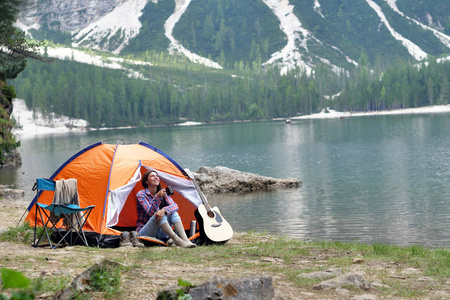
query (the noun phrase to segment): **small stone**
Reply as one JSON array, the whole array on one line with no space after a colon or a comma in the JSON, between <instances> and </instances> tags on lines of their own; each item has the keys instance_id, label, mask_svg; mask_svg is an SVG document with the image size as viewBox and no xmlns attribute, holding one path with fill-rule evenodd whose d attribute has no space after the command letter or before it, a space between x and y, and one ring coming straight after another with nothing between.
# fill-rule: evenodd
<instances>
[{"instance_id":1,"label":"small stone","mask_svg":"<svg viewBox=\"0 0 450 300\"><path fill-rule=\"evenodd\" d=\"M52 299L54 295L53 293L49 292L45 293L39 295L39 299Z\"/></svg>"},{"instance_id":2,"label":"small stone","mask_svg":"<svg viewBox=\"0 0 450 300\"><path fill-rule=\"evenodd\" d=\"M378 288L390 288L390 286L376 281L375 281L371 283L373 287Z\"/></svg>"},{"instance_id":3,"label":"small stone","mask_svg":"<svg viewBox=\"0 0 450 300\"><path fill-rule=\"evenodd\" d=\"M298 264L304 264L302 265L309 264L312 262L308 260L300 260L299 259Z\"/></svg>"},{"instance_id":4,"label":"small stone","mask_svg":"<svg viewBox=\"0 0 450 300\"><path fill-rule=\"evenodd\" d=\"M417 279L417 281L426 282L430 282L435 280L433 278L424 276L425 277L421 277Z\"/></svg>"},{"instance_id":5,"label":"small stone","mask_svg":"<svg viewBox=\"0 0 450 300\"><path fill-rule=\"evenodd\" d=\"M282 259L270 257L265 257L260 259L262 260L260 261L264 262L279 263L283 263L284 261Z\"/></svg>"},{"instance_id":6,"label":"small stone","mask_svg":"<svg viewBox=\"0 0 450 300\"><path fill-rule=\"evenodd\" d=\"M349 295L350 293L351 292L347 289L340 287L338 287L335 289L336 293L337 293L343 296Z\"/></svg>"},{"instance_id":7,"label":"small stone","mask_svg":"<svg viewBox=\"0 0 450 300\"><path fill-rule=\"evenodd\" d=\"M374 300L378 299L378 297L372 294L365 294L361 295L357 295L352 298L355 300Z\"/></svg>"},{"instance_id":8,"label":"small stone","mask_svg":"<svg viewBox=\"0 0 450 300\"><path fill-rule=\"evenodd\" d=\"M300 295L311 298L315 296L315 295L314 293L306 292L300 292Z\"/></svg>"},{"instance_id":9,"label":"small stone","mask_svg":"<svg viewBox=\"0 0 450 300\"><path fill-rule=\"evenodd\" d=\"M403 276L393 275L388 276L391 278L399 279L403 279L403 280L407 278Z\"/></svg>"},{"instance_id":10,"label":"small stone","mask_svg":"<svg viewBox=\"0 0 450 300\"><path fill-rule=\"evenodd\" d=\"M401 272L402 275L417 275L422 274L421 270L413 268L408 268L402 271Z\"/></svg>"},{"instance_id":11,"label":"small stone","mask_svg":"<svg viewBox=\"0 0 450 300\"><path fill-rule=\"evenodd\" d=\"M365 261L363 258L353 258L352 261L352 263L357 264L361 263Z\"/></svg>"},{"instance_id":12,"label":"small stone","mask_svg":"<svg viewBox=\"0 0 450 300\"><path fill-rule=\"evenodd\" d=\"M319 261L322 260L326 260L327 258L327 256L325 255L320 255L315 257L314 258L314 259Z\"/></svg>"}]
</instances>

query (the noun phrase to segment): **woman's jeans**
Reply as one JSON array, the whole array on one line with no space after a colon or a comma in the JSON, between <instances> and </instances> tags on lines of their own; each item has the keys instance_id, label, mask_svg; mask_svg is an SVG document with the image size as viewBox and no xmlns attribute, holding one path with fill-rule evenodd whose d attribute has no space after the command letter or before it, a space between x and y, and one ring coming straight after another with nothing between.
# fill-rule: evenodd
<instances>
[{"instance_id":1,"label":"woman's jeans","mask_svg":"<svg viewBox=\"0 0 450 300\"><path fill-rule=\"evenodd\" d=\"M160 229L161 225L167 222L168 222L171 227L174 223L175 223L182 220L177 212L173 212L172 214L163 216L160 222L156 221L156 215L153 215L149 220L139 231L139 236L144 236L155 237L165 242L170 238Z\"/></svg>"}]
</instances>

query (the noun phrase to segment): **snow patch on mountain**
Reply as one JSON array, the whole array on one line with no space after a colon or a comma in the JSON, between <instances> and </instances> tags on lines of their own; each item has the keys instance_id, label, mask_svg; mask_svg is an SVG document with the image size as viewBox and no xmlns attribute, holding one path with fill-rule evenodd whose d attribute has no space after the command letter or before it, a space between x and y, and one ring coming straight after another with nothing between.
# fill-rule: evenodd
<instances>
[{"instance_id":1,"label":"snow patch on mountain","mask_svg":"<svg viewBox=\"0 0 450 300\"><path fill-rule=\"evenodd\" d=\"M262 0L273 12L280 21L280 28L286 35L288 40L286 46L279 51L272 54L270 59L262 65L266 65L278 63L281 68L281 74L285 74L288 70L298 66L304 69L308 75L312 72L312 67L303 60L299 47L303 48L307 52L309 52L307 42L310 40L314 40L318 43L323 45L323 43L311 34L308 30L304 28L301 22L293 12L294 6L289 3L289 0ZM323 63L329 65L337 72L343 71L342 69L334 65L328 60L310 53ZM337 47L328 45L327 47L331 47L335 51L341 55L344 56L347 61L357 66L357 63L341 52ZM321 6L318 0L314 0L314 10L322 17L324 17L321 12Z\"/></svg>"},{"instance_id":2,"label":"snow patch on mountain","mask_svg":"<svg viewBox=\"0 0 450 300\"><path fill-rule=\"evenodd\" d=\"M192 0L175 0L176 5L175 9L173 13L166 21L164 27L165 31L165 35L170 41L169 52L173 53L177 51L185 56L195 63L199 63L213 68L222 69L222 67L217 63L209 59L200 56L191 52L185 48L173 37L172 33L175 26L184 12L185 12L191 1Z\"/></svg>"},{"instance_id":3,"label":"snow patch on mountain","mask_svg":"<svg viewBox=\"0 0 450 300\"><path fill-rule=\"evenodd\" d=\"M113 53L118 54L129 42L133 38L138 34L142 25L139 19L145 6L150 0L127 0L127 1L117 6L109 13L77 33L75 37L76 42L72 44L75 47L89 47L95 49L106 51L110 51ZM166 21L164 27L166 36L170 41L169 51L173 54L176 50L190 59L191 61L215 68L222 69L222 67L217 63L193 53L184 48L172 35L173 29L181 16L186 10L191 0L175 0L176 6L174 12ZM158 0L151 0L155 4Z\"/></svg>"},{"instance_id":4,"label":"snow patch on mountain","mask_svg":"<svg viewBox=\"0 0 450 300\"><path fill-rule=\"evenodd\" d=\"M97 21L92 23L76 34L75 39L74 47L88 46L94 49L103 50L113 50L112 53L118 54L128 43L130 39L131 39L137 35L142 25L138 19L142 15L142 11L149 0L129 0L117 6L109 13Z\"/></svg>"},{"instance_id":5,"label":"snow patch on mountain","mask_svg":"<svg viewBox=\"0 0 450 300\"><path fill-rule=\"evenodd\" d=\"M409 40L405 38L393 29L392 27L387 20L386 16L385 16L380 7L374 1L370 0L366 0L370 7L375 10L381 21L386 27L394 38L402 43L403 45L408 51L416 60L420 61L426 58L427 58L427 53L425 52L418 46Z\"/></svg>"},{"instance_id":6,"label":"snow patch on mountain","mask_svg":"<svg viewBox=\"0 0 450 300\"><path fill-rule=\"evenodd\" d=\"M422 28L426 30L432 31L432 32L446 47L450 48L450 36L447 35L441 32L422 23L406 15L397 8L396 1L398 0L385 0L387 3L395 12L413 22ZM428 20L429 23L432 23L432 20ZM429 16L428 14L429 18L431 18L430 14Z\"/></svg>"},{"instance_id":7,"label":"snow patch on mountain","mask_svg":"<svg viewBox=\"0 0 450 300\"><path fill-rule=\"evenodd\" d=\"M305 69L307 73L311 73L311 67L306 64L302 59L302 56L296 44L297 40L299 42L300 46L307 50L307 41L310 35L310 34L306 29L302 27L302 24L293 12L294 6L289 3L289 0L262 0L274 13L280 21L280 28L287 36L288 41L284 48L272 54L271 58L262 65L274 64L273 63L279 62L282 73L286 73L292 67L299 66Z\"/></svg>"},{"instance_id":8,"label":"snow patch on mountain","mask_svg":"<svg viewBox=\"0 0 450 300\"><path fill-rule=\"evenodd\" d=\"M30 26L28 26L25 24L19 21L16 21L14 24L14 26L25 32L25 33L27 36L31 36L31 34L29 32L30 29L33 29L38 30L40 27L39 23L35 23Z\"/></svg>"},{"instance_id":9,"label":"snow patch on mountain","mask_svg":"<svg viewBox=\"0 0 450 300\"><path fill-rule=\"evenodd\" d=\"M91 55L83 51L75 49L69 48L56 48L48 47L45 49L41 49L41 54L44 54L44 50L45 52L50 57L56 58L62 60L71 60L92 65L113 69L120 69L128 71L128 76L131 78L147 79L140 72L127 68L126 68L121 64L125 63L139 65L151 65L150 63L146 62L127 60L122 58L112 57L105 58L101 56L95 55Z\"/></svg>"},{"instance_id":10,"label":"snow patch on mountain","mask_svg":"<svg viewBox=\"0 0 450 300\"><path fill-rule=\"evenodd\" d=\"M352 59L348 56L343 53L340 49L335 46L331 46L331 48L344 57L347 61L348 62L356 66L358 66L358 63Z\"/></svg>"},{"instance_id":11,"label":"snow patch on mountain","mask_svg":"<svg viewBox=\"0 0 450 300\"><path fill-rule=\"evenodd\" d=\"M436 60L438 63L442 63L450 61L450 56L448 56L446 57L440 58Z\"/></svg>"},{"instance_id":12,"label":"snow patch on mountain","mask_svg":"<svg viewBox=\"0 0 450 300\"><path fill-rule=\"evenodd\" d=\"M25 101L21 99L14 99L13 104L14 108L11 116L16 120L18 126L17 128L13 128L12 133L21 139L30 138L40 135L51 134L66 134L70 132L82 132L87 131L88 124L87 120L70 118L66 116L58 116L54 113L50 113L45 115L38 111L29 110L26 106Z\"/></svg>"},{"instance_id":13,"label":"snow patch on mountain","mask_svg":"<svg viewBox=\"0 0 450 300\"><path fill-rule=\"evenodd\" d=\"M319 0L314 0L314 11L318 13L322 18L325 18L322 13L321 10L321 6L319 2Z\"/></svg>"}]
</instances>

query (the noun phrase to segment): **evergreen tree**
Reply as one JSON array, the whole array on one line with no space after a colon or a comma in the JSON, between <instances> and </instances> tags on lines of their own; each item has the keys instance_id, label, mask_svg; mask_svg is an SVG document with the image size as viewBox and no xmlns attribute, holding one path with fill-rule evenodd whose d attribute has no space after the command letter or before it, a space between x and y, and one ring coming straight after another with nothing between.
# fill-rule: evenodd
<instances>
[{"instance_id":1,"label":"evergreen tree","mask_svg":"<svg viewBox=\"0 0 450 300\"><path fill-rule=\"evenodd\" d=\"M441 88L441 92L439 98L439 104L441 104L441 105L449 102L450 100L450 86L449 81L446 74L443 74L442 84Z\"/></svg>"},{"instance_id":2,"label":"evergreen tree","mask_svg":"<svg viewBox=\"0 0 450 300\"><path fill-rule=\"evenodd\" d=\"M17 0L0 0L0 117L0 164L4 163L6 157L9 153L20 145L20 142L16 142L11 132L12 127L12 123L10 119L10 115L12 111L12 99L16 97L15 91L13 87L7 85L6 80L15 78L26 67L26 58L40 58L37 54L37 48L39 44L28 42L25 38L24 33L15 28L13 24L15 20L15 16L18 11L18 7L21 1Z\"/></svg>"}]
</instances>

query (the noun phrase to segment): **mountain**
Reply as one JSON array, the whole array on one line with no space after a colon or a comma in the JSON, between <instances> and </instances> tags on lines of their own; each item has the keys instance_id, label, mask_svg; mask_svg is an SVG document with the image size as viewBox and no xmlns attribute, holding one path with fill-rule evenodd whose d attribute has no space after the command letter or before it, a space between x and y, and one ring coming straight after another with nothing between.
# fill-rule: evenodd
<instances>
[{"instance_id":1,"label":"mountain","mask_svg":"<svg viewBox=\"0 0 450 300\"><path fill-rule=\"evenodd\" d=\"M425 1L421 0L238 0L154 0L120 0L100 1L74 0L69 2L61 0L28 0L21 10L17 25L36 39L46 39L59 43L111 52L115 54L139 57L150 51L167 51L173 54L180 53L193 61L215 68L237 68L240 64L249 65L279 64L282 71L297 65L309 71L319 63L325 63L338 69L348 69L355 65L363 54L372 65L389 64L399 58L413 62L421 61L431 56L438 57L450 55L450 2L446 0Z\"/></svg>"}]
</instances>

